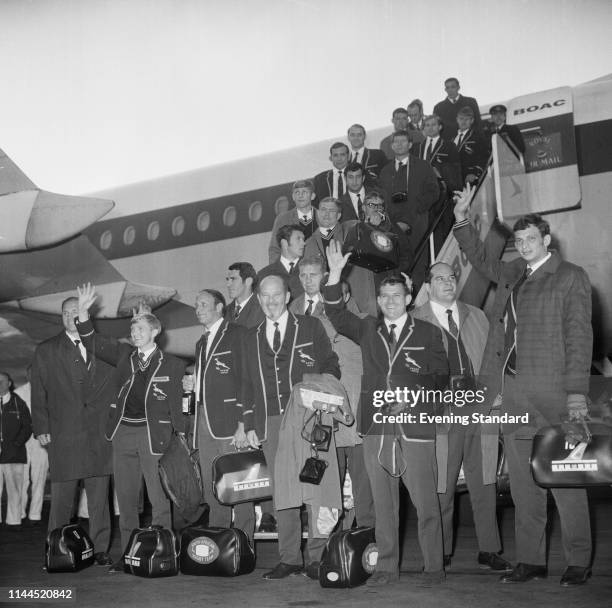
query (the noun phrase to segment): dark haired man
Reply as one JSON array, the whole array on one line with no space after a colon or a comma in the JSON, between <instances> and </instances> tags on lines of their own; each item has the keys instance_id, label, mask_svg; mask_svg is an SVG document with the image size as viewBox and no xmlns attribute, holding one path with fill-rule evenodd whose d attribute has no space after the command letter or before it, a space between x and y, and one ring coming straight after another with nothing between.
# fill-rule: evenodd
<instances>
[{"instance_id":1,"label":"dark haired man","mask_svg":"<svg viewBox=\"0 0 612 608\"><path fill-rule=\"evenodd\" d=\"M459 93L460 85L457 78L453 77L446 79L444 83L447 97L435 105L433 113L440 117L444 126L442 133L443 138L449 140L453 140L457 132L457 114L460 109L467 106L472 109L476 127L480 126L481 119L479 107L477 101L473 98L464 96Z\"/></svg>"},{"instance_id":2,"label":"dark haired man","mask_svg":"<svg viewBox=\"0 0 612 608\"><path fill-rule=\"evenodd\" d=\"M530 471L531 440L538 428L557 423L562 419L581 421L588 415L586 396L588 392L593 338L591 323L591 285L584 269L562 260L557 252L549 249L551 241L549 224L535 213L522 217L514 224L514 241L520 257L506 263L488 257L475 229L469 221L469 208L474 190L468 186L456 196L454 235L474 268L497 285L490 317L493 321L490 327L481 370L481 380L487 383L489 397L498 396L489 407L501 407L501 413L513 416L527 416L528 421L502 423L512 496L515 506L516 568L500 580L505 583L517 583L547 576L546 556L547 490L536 485ZM551 492L559 511L562 538L567 567L561 579L562 587L584 584L589 576L592 546L587 495L584 488L553 488Z\"/></svg>"},{"instance_id":3,"label":"dark haired man","mask_svg":"<svg viewBox=\"0 0 612 608\"><path fill-rule=\"evenodd\" d=\"M475 116L472 108L466 106L460 109L457 114L457 121L458 129L454 139L454 143L459 153L463 184L474 184L480 177L486 168L490 152L490 143L480 129L475 123Z\"/></svg>"},{"instance_id":4,"label":"dark haired man","mask_svg":"<svg viewBox=\"0 0 612 608\"><path fill-rule=\"evenodd\" d=\"M347 192L340 200L342 221L355 220L363 221L364 217L364 202L366 194L369 190L365 185L365 174L362 165L357 162L351 162L347 167L346 173L347 175Z\"/></svg>"},{"instance_id":5,"label":"dark haired man","mask_svg":"<svg viewBox=\"0 0 612 608\"><path fill-rule=\"evenodd\" d=\"M502 104L496 104L490 108L489 112L493 126L492 133L498 133L504 140L509 140L520 153L524 155L525 149L525 144L520 130L517 126L507 124L506 120L507 110L506 106Z\"/></svg>"},{"instance_id":6,"label":"dark haired man","mask_svg":"<svg viewBox=\"0 0 612 608\"><path fill-rule=\"evenodd\" d=\"M423 133L424 123L423 124L424 119L423 104L420 99L415 99L407 105L407 112L410 120L409 127L409 133L413 144L421 143L425 137Z\"/></svg>"},{"instance_id":7,"label":"dark haired man","mask_svg":"<svg viewBox=\"0 0 612 608\"><path fill-rule=\"evenodd\" d=\"M361 124L352 124L347 131L347 136L351 146L350 153L350 164L358 163L362 166L364 173L364 178L369 185L374 185L382 168L388 161L386 155L380 149L365 148L366 130Z\"/></svg>"},{"instance_id":8,"label":"dark haired man","mask_svg":"<svg viewBox=\"0 0 612 608\"><path fill-rule=\"evenodd\" d=\"M409 128L410 121L408 111L402 107L398 107L393 112L391 121L393 125L394 129L392 133L381 140L380 144L380 148L389 161L394 160L395 156L392 146L392 142L393 134L398 131L409 131L410 127Z\"/></svg>"},{"instance_id":9,"label":"dark haired man","mask_svg":"<svg viewBox=\"0 0 612 608\"><path fill-rule=\"evenodd\" d=\"M345 309L339 278L350 254L343 256L339 244L332 242L328 249L329 279L323 291L326 313L336 330L360 345L363 359L363 373L358 429L364 436L363 446L365 463L373 493L376 519L375 530L378 552L376 570L367 584L374 587L398 580L399 556L399 475L403 481L417 510L419 539L424 561L423 584L430 585L444 581L442 531L440 510L436 489L436 464L434 434L429 439L414 441L410 423L385 426L377 417L376 394L396 386L408 389L425 388L440 389L448 382L448 362L439 330L430 324L413 317L405 311L411 300L410 289L403 277L387 277L380 283L377 300L382 318L368 317L362 319ZM398 471L387 472L386 464L392 462L399 449L401 463Z\"/></svg>"},{"instance_id":10,"label":"dark haired man","mask_svg":"<svg viewBox=\"0 0 612 608\"><path fill-rule=\"evenodd\" d=\"M349 148L344 142L334 142L330 148L330 160L334 168L322 172L316 175L313 179L316 198L319 201L326 197L332 197L339 199L346 191L346 176L345 172L349 159Z\"/></svg>"},{"instance_id":11,"label":"dark haired man","mask_svg":"<svg viewBox=\"0 0 612 608\"><path fill-rule=\"evenodd\" d=\"M228 267L228 271L226 277L226 285L231 302L226 308L225 317L228 321L247 328L253 327L257 325L263 320L264 316L260 306L254 293L257 275L252 265L248 262L235 262Z\"/></svg>"}]
</instances>

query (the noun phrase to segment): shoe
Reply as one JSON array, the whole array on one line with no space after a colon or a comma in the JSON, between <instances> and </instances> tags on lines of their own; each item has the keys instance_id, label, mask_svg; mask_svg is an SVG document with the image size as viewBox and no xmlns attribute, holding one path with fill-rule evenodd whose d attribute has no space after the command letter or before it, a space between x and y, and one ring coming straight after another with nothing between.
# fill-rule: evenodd
<instances>
[{"instance_id":1,"label":"shoe","mask_svg":"<svg viewBox=\"0 0 612 608\"><path fill-rule=\"evenodd\" d=\"M368 579L366 582L366 586L371 587L377 587L386 585L394 583L399 580L399 575L396 573L384 571L375 571Z\"/></svg>"},{"instance_id":2,"label":"shoe","mask_svg":"<svg viewBox=\"0 0 612 608\"><path fill-rule=\"evenodd\" d=\"M443 565L445 569L450 569L451 565L452 556L450 555L444 555L443 560Z\"/></svg>"},{"instance_id":3,"label":"shoe","mask_svg":"<svg viewBox=\"0 0 612 608\"><path fill-rule=\"evenodd\" d=\"M22 522L23 526L28 528L33 527L40 527L41 525L41 520L35 520L24 518Z\"/></svg>"},{"instance_id":4,"label":"shoe","mask_svg":"<svg viewBox=\"0 0 612 608\"><path fill-rule=\"evenodd\" d=\"M303 574L309 578L315 580L319 580L319 572L320 562L316 561L310 563L307 565Z\"/></svg>"},{"instance_id":5,"label":"shoe","mask_svg":"<svg viewBox=\"0 0 612 608\"><path fill-rule=\"evenodd\" d=\"M125 572L124 568L125 564L123 557L111 565L108 571L110 573L123 573Z\"/></svg>"},{"instance_id":6,"label":"shoe","mask_svg":"<svg viewBox=\"0 0 612 608\"><path fill-rule=\"evenodd\" d=\"M592 573L591 569L587 567L572 566L568 566L564 572L560 580L560 585L565 587L585 584Z\"/></svg>"},{"instance_id":7,"label":"shoe","mask_svg":"<svg viewBox=\"0 0 612 608\"><path fill-rule=\"evenodd\" d=\"M534 579L547 578L547 568L544 566L533 565L522 563L517 563L516 567L509 573L502 576L499 580L503 583L522 583Z\"/></svg>"},{"instance_id":8,"label":"shoe","mask_svg":"<svg viewBox=\"0 0 612 608\"><path fill-rule=\"evenodd\" d=\"M277 523L273 515L269 513L263 513L258 531L260 532L273 533L277 532Z\"/></svg>"},{"instance_id":9,"label":"shoe","mask_svg":"<svg viewBox=\"0 0 612 608\"><path fill-rule=\"evenodd\" d=\"M420 576L417 582L417 586L427 588L431 587L436 586L445 582L446 576L444 570L440 570L436 571L428 572L423 572Z\"/></svg>"},{"instance_id":10,"label":"shoe","mask_svg":"<svg viewBox=\"0 0 612 608\"><path fill-rule=\"evenodd\" d=\"M108 566L113 564L112 559L108 553L104 552L99 552L94 554L94 559L97 565L102 566Z\"/></svg>"},{"instance_id":11,"label":"shoe","mask_svg":"<svg viewBox=\"0 0 612 608\"><path fill-rule=\"evenodd\" d=\"M488 552L479 552L477 561L481 568L496 571L501 571L512 572L512 565L506 560L496 553Z\"/></svg>"},{"instance_id":12,"label":"shoe","mask_svg":"<svg viewBox=\"0 0 612 608\"><path fill-rule=\"evenodd\" d=\"M262 578L270 580L282 579L295 574L301 574L303 571L303 567L299 565L293 565L287 564L280 562L274 569L263 574Z\"/></svg>"}]
</instances>

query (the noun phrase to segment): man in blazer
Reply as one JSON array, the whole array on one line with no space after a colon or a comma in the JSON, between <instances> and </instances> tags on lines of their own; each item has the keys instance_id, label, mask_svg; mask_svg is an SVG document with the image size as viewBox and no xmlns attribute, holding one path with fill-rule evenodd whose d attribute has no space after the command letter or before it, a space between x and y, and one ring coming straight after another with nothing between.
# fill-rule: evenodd
<instances>
[{"instance_id":1,"label":"man in blazer","mask_svg":"<svg viewBox=\"0 0 612 608\"><path fill-rule=\"evenodd\" d=\"M472 109L476 127L480 128L481 119L479 107L477 101L473 98L464 96L459 93L460 85L457 78L452 77L445 80L444 84L447 97L443 100L435 105L433 113L441 118L444 128L442 134L443 138L449 140L454 140L457 133L457 114L461 108L468 107Z\"/></svg>"},{"instance_id":2,"label":"man in blazer","mask_svg":"<svg viewBox=\"0 0 612 608\"><path fill-rule=\"evenodd\" d=\"M111 522L108 501L109 482L112 471L112 452L110 443L105 439L105 425L108 414L108 406L116 392L115 375L111 365L87 355L74 321L78 313L78 298L72 297L62 302L62 320L64 331L40 344L35 351L32 367L31 390L33 430L40 444L48 450L51 486L51 506L48 525L50 531L69 522L72 516L78 481L83 480L88 499L89 515L89 533L96 549L96 562L100 565L110 565L112 561L108 553L111 537Z\"/></svg>"},{"instance_id":3,"label":"man in blazer","mask_svg":"<svg viewBox=\"0 0 612 608\"><path fill-rule=\"evenodd\" d=\"M557 252L548 250L551 240L549 225L537 213L521 217L514 225L515 244L520 257L508 262L489 258L467 215L473 191L469 186L456 198L454 235L473 267L497 285L491 313L491 322L480 377L488 386L488 397L499 396L489 405L515 417L502 424L512 495L516 508L515 524L517 565L512 572L501 579L504 583L517 583L547 576L546 554L547 491L535 484L530 471L531 440L538 428L558 423L562 418L581 422L588 414L587 401L592 353L591 286L585 270L562 260ZM561 579L561 586L583 585L589 576L592 546L587 495L584 488L555 488L550 491L558 507L564 551L568 566Z\"/></svg>"},{"instance_id":4,"label":"man in blazer","mask_svg":"<svg viewBox=\"0 0 612 608\"><path fill-rule=\"evenodd\" d=\"M502 104L496 104L489 109L491 120L494 126L492 133L497 133L503 138L511 141L512 143L521 154L525 154L525 144L520 129L514 125L510 125L506 123L507 108Z\"/></svg>"},{"instance_id":5,"label":"man in blazer","mask_svg":"<svg viewBox=\"0 0 612 608\"><path fill-rule=\"evenodd\" d=\"M347 130L347 135L350 145L350 163L357 163L362 166L364 173L364 179L367 184L372 186L376 184L381 169L388 161L385 153L378 149L373 149L365 147L366 132L364 127L359 124L354 124Z\"/></svg>"},{"instance_id":6,"label":"man in blazer","mask_svg":"<svg viewBox=\"0 0 612 608\"><path fill-rule=\"evenodd\" d=\"M273 474L281 419L286 407L294 384L301 382L304 374L330 374L339 379L340 375L337 357L320 321L312 316L294 315L287 310L290 296L285 279L278 275L268 275L258 283L258 298L267 319L248 332L243 348L243 371L242 398L244 427L249 445L255 448L262 444L268 466ZM262 576L268 579L280 579L302 571L300 510L295 508L276 510L276 518L278 526L280 562L275 568ZM308 570L309 575L318 576L318 562L325 544L321 539L312 539L308 546L309 557Z\"/></svg>"},{"instance_id":7,"label":"man in blazer","mask_svg":"<svg viewBox=\"0 0 612 608\"><path fill-rule=\"evenodd\" d=\"M225 303L223 296L216 290L204 289L196 296L195 311L199 322L205 330L195 347L195 374L183 377L183 391L195 391L196 405L194 424L193 447L199 451L203 487L209 490L213 485L211 462L218 456L234 452L236 448L247 446L240 399L242 372L242 350L247 329L224 319ZM252 543L255 521L253 503L242 503L234 506L233 526L244 531ZM221 504L212 496L208 501L209 507L209 525L229 528L232 523L232 508Z\"/></svg>"},{"instance_id":8,"label":"man in blazer","mask_svg":"<svg viewBox=\"0 0 612 608\"><path fill-rule=\"evenodd\" d=\"M445 565L449 565L453 548L453 526L455 489L460 470L463 465L473 511L475 527L479 550L477 560L480 565L497 571L511 570L510 563L500 557L501 544L496 517L496 467L498 455L498 426L474 422L467 424L456 422L448 425L437 437L436 449L438 465L438 486L444 541ZM477 381L489 327L488 321L482 310L457 300L457 286L455 274L451 266L443 262L438 262L431 266L425 284L429 301L412 311L414 317L428 322L439 328L448 358L453 390L477 389ZM464 407L469 414L480 409L477 402L464 404L463 397L456 407ZM461 411L453 408L454 414Z\"/></svg>"},{"instance_id":9,"label":"man in blazer","mask_svg":"<svg viewBox=\"0 0 612 608\"><path fill-rule=\"evenodd\" d=\"M459 153L461 165L462 180L463 184L474 184L486 169L490 153L490 144L482 131L475 125L474 120L475 117L472 108L466 107L459 110L457 117L458 130L454 140L455 145Z\"/></svg>"},{"instance_id":10,"label":"man in blazer","mask_svg":"<svg viewBox=\"0 0 612 608\"><path fill-rule=\"evenodd\" d=\"M399 564L399 485L395 470L388 472L389 465L398 452L403 463L399 471L417 511L420 544L424 562L423 583L429 585L444 581L442 531L440 511L436 489L435 433L430 428L420 429L427 437L413 442L414 430L410 421L396 425L381 418L380 398L386 390L398 387L438 389L445 387L448 380L448 362L439 330L428 323L415 319L405 311L412 298L403 277L388 277L381 282L378 294L378 302L382 315L380 320L374 317L359 318L345 309L340 286L341 272L351 254L343 256L339 245L332 243L328 251L329 277L323 293L326 304L326 313L336 330L361 346L364 369L358 430L364 435L364 458L374 498L376 523L375 530L378 552L376 570L368 582L368 586L379 586L397 581ZM401 406L411 410L408 402Z\"/></svg>"},{"instance_id":11,"label":"man in blazer","mask_svg":"<svg viewBox=\"0 0 612 608\"><path fill-rule=\"evenodd\" d=\"M411 143L422 140L422 134L417 127L410 122L410 118L409 111L402 107L398 107L393 112L391 121L394 127L394 131L380 141L380 148L390 162L395 159L395 154L392 148L392 144L393 134L398 131L405 131L408 133Z\"/></svg>"},{"instance_id":12,"label":"man in blazer","mask_svg":"<svg viewBox=\"0 0 612 608\"><path fill-rule=\"evenodd\" d=\"M365 183L365 174L362 165L356 162L350 162L346 169L347 181L347 192L340 199L340 210L342 221L357 220L363 221L365 214L364 206L365 204L365 197L370 188L366 188Z\"/></svg>"},{"instance_id":13,"label":"man in blazer","mask_svg":"<svg viewBox=\"0 0 612 608\"><path fill-rule=\"evenodd\" d=\"M168 447L173 431L185 433L185 422L181 407L182 387L181 380L186 366L181 360L165 353L158 348L155 341L161 330L161 324L155 316L147 312L138 313L131 319L130 333L133 346L96 334L88 312L97 297L94 287L88 284L79 289L77 330L87 350L102 360L116 367L119 391L110 403L105 436L112 442L114 479L120 514L119 520L122 548L126 549L132 529L139 527L138 501L141 479L144 475L148 496L152 506L152 524L171 528L171 512L170 503L161 485L158 469L158 461ZM124 562L122 557L110 567L110 572L123 572Z\"/></svg>"},{"instance_id":14,"label":"man in blazer","mask_svg":"<svg viewBox=\"0 0 612 608\"><path fill-rule=\"evenodd\" d=\"M305 243L304 233L298 224L282 226L278 231L276 236L281 252L279 259L260 270L257 276L257 282L261 281L264 277L271 275L278 275L283 277L287 282L289 286L291 297L295 298L304 293L299 279L297 263L304 253Z\"/></svg>"},{"instance_id":15,"label":"man in blazer","mask_svg":"<svg viewBox=\"0 0 612 608\"><path fill-rule=\"evenodd\" d=\"M229 266L226 278L226 284L231 301L226 309L225 318L230 322L248 328L256 326L263 320L264 316L254 291L257 276L254 267L248 262L235 262Z\"/></svg>"},{"instance_id":16,"label":"man in blazer","mask_svg":"<svg viewBox=\"0 0 612 608\"><path fill-rule=\"evenodd\" d=\"M277 239L278 230L283 226L288 225L299 225L302 229L306 240L313 234L317 227L314 209L312 205L315 199L314 186L312 180L299 180L294 183L292 189L292 199L295 204L294 208L279 214L275 219L271 234L268 252L269 252L269 263L271 264L277 261L281 254L281 249Z\"/></svg>"},{"instance_id":17,"label":"man in blazer","mask_svg":"<svg viewBox=\"0 0 612 608\"><path fill-rule=\"evenodd\" d=\"M332 169L324 171L316 175L313 180L315 190L316 200L319 201L326 197L333 197L339 199L346 191L346 167L349 161L349 148L344 142L334 142L330 148L330 155L329 159L333 165Z\"/></svg>"}]
</instances>

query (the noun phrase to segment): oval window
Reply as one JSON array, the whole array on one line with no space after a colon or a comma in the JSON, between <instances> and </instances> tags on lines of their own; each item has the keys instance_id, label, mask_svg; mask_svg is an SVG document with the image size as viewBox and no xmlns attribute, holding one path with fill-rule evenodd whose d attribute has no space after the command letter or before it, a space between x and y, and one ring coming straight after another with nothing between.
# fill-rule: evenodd
<instances>
[{"instance_id":1,"label":"oval window","mask_svg":"<svg viewBox=\"0 0 612 608\"><path fill-rule=\"evenodd\" d=\"M263 211L263 207L261 201L255 201L250 205L249 210L249 219L253 222L257 222L261 219Z\"/></svg>"},{"instance_id":2,"label":"oval window","mask_svg":"<svg viewBox=\"0 0 612 608\"><path fill-rule=\"evenodd\" d=\"M235 206L230 206L225 209L223 216L223 221L224 225L230 227L234 225L236 221L237 217L237 212Z\"/></svg>"},{"instance_id":3,"label":"oval window","mask_svg":"<svg viewBox=\"0 0 612 608\"><path fill-rule=\"evenodd\" d=\"M173 236L177 237L182 235L184 231L185 227L185 221L182 216L178 216L173 219L171 228Z\"/></svg>"},{"instance_id":4,"label":"oval window","mask_svg":"<svg viewBox=\"0 0 612 608\"><path fill-rule=\"evenodd\" d=\"M100 248L104 250L109 250L112 244L112 232L109 230L105 230L107 231L103 232L100 238Z\"/></svg>"},{"instance_id":5,"label":"oval window","mask_svg":"<svg viewBox=\"0 0 612 608\"><path fill-rule=\"evenodd\" d=\"M158 221L152 221L149 225L147 229L147 236L148 240L152 241L156 240L159 236L160 230L160 225Z\"/></svg>"},{"instance_id":6,"label":"oval window","mask_svg":"<svg viewBox=\"0 0 612 608\"><path fill-rule=\"evenodd\" d=\"M136 231L134 227L132 226L128 226L124 231L123 236L123 240L125 245L129 246L133 244L135 240L136 235Z\"/></svg>"},{"instance_id":7,"label":"oval window","mask_svg":"<svg viewBox=\"0 0 612 608\"><path fill-rule=\"evenodd\" d=\"M209 228L210 224L210 213L207 211L203 211L198 215L197 220L197 228L200 232L204 232Z\"/></svg>"}]
</instances>

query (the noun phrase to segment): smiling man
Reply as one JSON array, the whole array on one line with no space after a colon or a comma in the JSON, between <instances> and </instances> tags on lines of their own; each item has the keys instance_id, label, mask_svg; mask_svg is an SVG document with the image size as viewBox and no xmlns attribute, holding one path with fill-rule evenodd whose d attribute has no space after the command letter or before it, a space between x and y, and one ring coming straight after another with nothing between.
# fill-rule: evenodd
<instances>
[{"instance_id":1,"label":"smiling man","mask_svg":"<svg viewBox=\"0 0 612 608\"><path fill-rule=\"evenodd\" d=\"M520 257L507 263L490 258L468 218L473 189L468 186L456 196L454 236L474 268L497 285L480 379L487 384L491 407L501 407L501 412L511 415L528 415L528 424L502 424L513 501L516 507L515 524L517 565L511 573L502 577L503 583L518 583L547 576L546 555L547 490L536 485L530 471L531 440L538 428L558 423L563 419L581 421L588 415L587 400L592 351L591 302L591 286L585 270L562 260L557 251L549 250L551 239L549 224L536 214L525 215L514 223L514 240ZM583 585L589 576L592 549L587 494L584 488L555 488L551 490L559 512L563 545L567 567L561 579L561 586Z\"/></svg>"}]
</instances>

